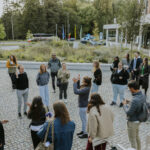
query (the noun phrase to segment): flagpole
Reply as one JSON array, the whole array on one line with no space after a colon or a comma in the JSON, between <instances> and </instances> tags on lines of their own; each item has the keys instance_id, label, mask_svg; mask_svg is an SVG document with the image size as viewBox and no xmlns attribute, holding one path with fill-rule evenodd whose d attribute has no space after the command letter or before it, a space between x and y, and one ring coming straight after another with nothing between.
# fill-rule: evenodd
<instances>
[{"instance_id":1,"label":"flagpole","mask_svg":"<svg viewBox=\"0 0 150 150\"><path fill-rule=\"evenodd\" d=\"M56 41L57 39L57 29L58 31L57 27L58 28L56 23Z\"/></svg>"},{"instance_id":2,"label":"flagpole","mask_svg":"<svg viewBox=\"0 0 150 150\"><path fill-rule=\"evenodd\" d=\"M76 39L76 26L75 24L74 35L75 41Z\"/></svg>"}]
</instances>

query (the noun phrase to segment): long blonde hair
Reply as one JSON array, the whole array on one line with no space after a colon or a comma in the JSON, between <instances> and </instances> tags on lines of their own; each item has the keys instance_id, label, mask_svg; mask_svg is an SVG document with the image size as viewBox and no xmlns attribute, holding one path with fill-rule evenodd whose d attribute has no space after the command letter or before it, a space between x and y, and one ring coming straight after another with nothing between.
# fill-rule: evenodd
<instances>
[{"instance_id":1,"label":"long blonde hair","mask_svg":"<svg viewBox=\"0 0 150 150\"><path fill-rule=\"evenodd\" d=\"M99 61L94 61L93 64L95 64L95 67L93 67L93 72L94 72L98 69L100 68L100 64Z\"/></svg>"},{"instance_id":2,"label":"long blonde hair","mask_svg":"<svg viewBox=\"0 0 150 150\"><path fill-rule=\"evenodd\" d=\"M47 70L45 64L41 64L40 67L40 74L42 74L46 72L47 72ZM45 70L43 70L44 67Z\"/></svg>"}]
</instances>

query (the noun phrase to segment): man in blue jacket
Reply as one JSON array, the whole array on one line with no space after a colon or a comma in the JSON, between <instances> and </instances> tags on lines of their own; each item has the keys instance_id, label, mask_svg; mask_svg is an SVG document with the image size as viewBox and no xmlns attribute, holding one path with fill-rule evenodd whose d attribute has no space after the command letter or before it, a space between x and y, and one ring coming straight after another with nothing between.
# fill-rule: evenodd
<instances>
[{"instance_id":1,"label":"man in blue jacket","mask_svg":"<svg viewBox=\"0 0 150 150\"><path fill-rule=\"evenodd\" d=\"M133 96L133 98L131 102L131 104L129 108L130 109L128 109L126 104L129 103L127 100L123 102L125 111L127 115L127 117L128 123L127 121L128 132L129 140L133 149L134 147L137 150L141 150L141 144L139 134L139 130L140 122L138 118L140 113L142 112L143 103L147 100L146 99L144 95L139 89L139 86L137 82L135 81L130 81L128 84L128 86Z\"/></svg>"}]
</instances>

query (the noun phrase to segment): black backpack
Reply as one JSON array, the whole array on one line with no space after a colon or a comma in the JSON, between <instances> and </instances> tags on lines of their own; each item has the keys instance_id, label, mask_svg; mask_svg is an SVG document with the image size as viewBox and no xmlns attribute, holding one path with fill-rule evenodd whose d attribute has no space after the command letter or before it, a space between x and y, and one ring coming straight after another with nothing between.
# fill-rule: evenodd
<instances>
[{"instance_id":1,"label":"black backpack","mask_svg":"<svg viewBox=\"0 0 150 150\"><path fill-rule=\"evenodd\" d=\"M139 115L138 116L138 120L141 122L146 122L150 117L150 103L149 103L145 101L142 105L142 107Z\"/></svg>"}]
</instances>

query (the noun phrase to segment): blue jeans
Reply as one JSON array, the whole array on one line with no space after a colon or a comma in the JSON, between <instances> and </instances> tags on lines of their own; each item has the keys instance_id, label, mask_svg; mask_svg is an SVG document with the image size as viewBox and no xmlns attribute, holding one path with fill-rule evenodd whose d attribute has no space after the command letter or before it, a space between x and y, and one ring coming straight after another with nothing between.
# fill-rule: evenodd
<instances>
[{"instance_id":1,"label":"blue jeans","mask_svg":"<svg viewBox=\"0 0 150 150\"><path fill-rule=\"evenodd\" d=\"M43 103L45 106L49 106L49 90L48 85L43 85L45 86L39 86L40 94L40 95L42 98Z\"/></svg>"},{"instance_id":2,"label":"blue jeans","mask_svg":"<svg viewBox=\"0 0 150 150\"><path fill-rule=\"evenodd\" d=\"M112 84L113 90L113 102L115 102L116 103L118 95L120 96L120 101L121 103L124 99L124 94L126 86L126 85Z\"/></svg>"},{"instance_id":3,"label":"blue jeans","mask_svg":"<svg viewBox=\"0 0 150 150\"><path fill-rule=\"evenodd\" d=\"M91 93L98 93L99 87L100 86L94 83L92 85Z\"/></svg>"},{"instance_id":4,"label":"blue jeans","mask_svg":"<svg viewBox=\"0 0 150 150\"><path fill-rule=\"evenodd\" d=\"M79 109L80 120L81 118L82 124L82 130L84 133L88 133L86 132L87 120L87 114L86 116L87 112L87 108L85 107L82 108L81 106Z\"/></svg>"}]
</instances>

